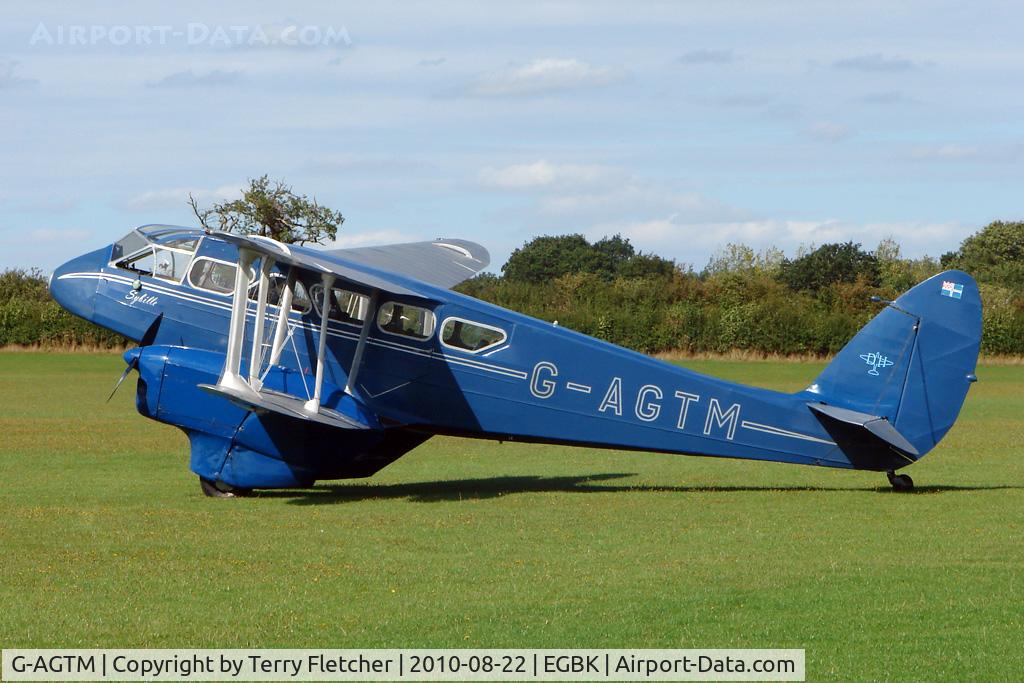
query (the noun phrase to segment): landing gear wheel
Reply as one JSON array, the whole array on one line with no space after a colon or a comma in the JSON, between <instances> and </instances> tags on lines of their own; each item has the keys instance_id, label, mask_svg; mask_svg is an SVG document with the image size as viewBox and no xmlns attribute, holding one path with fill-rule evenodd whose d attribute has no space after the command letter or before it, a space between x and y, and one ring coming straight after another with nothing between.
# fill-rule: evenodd
<instances>
[{"instance_id":1,"label":"landing gear wheel","mask_svg":"<svg viewBox=\"0 0 1024 683\"><path fill-rule=\"evenodd\" d=\"M204 495L208 497L224 498L239 497L243 497L250 494L252 490L231 487L221 482L216 482L200 477L199 479L201 489Z\"/></svg>"},{"instance_id":2,"label":"landing gear wheel","mask_svg":"<svg viewBox=\"0 0 1024 683\"><path fill-rule=\"evenodd\" d=\"M910 476L903 474L897 474L891 470L887 472L888 480L895 491L901 492L912 491L914 488L914 483Z\"/></svg>"}]
</instances>

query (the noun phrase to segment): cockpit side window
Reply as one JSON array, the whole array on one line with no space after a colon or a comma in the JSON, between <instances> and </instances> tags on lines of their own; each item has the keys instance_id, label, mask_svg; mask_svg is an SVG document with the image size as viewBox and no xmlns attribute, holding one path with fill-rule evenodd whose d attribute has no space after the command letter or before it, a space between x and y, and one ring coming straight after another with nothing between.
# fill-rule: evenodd
<instances>
[{"instance_id":1,"label":"cockpit side window","mask_svg":"<svg viewBox=\"0 0 1024 683\"><path fill-rule=\"evenodd\" d=\"M199 236L179 230L165 231L164 234L146 233L140 230L134 230L113 245L111 257L116 267L143 275L156 277L180 283L188 269L199 242Z\"/></svg>"},{"instance_id":2,"label":"cockpit side window","mask_svg":"<svg viewBox=\"0 0 1024 683\"><path fill-rule=\"evenodd\" d=\"M150 247L142 251L122 260L117 263L117 267L143 275L153 275L155 262L153 250Z\"/></svg>"},{"instance_id":3,"label":"cockpit side window","mask_svg":"<svg viewBox=\"0 0 1024 683\"><path fill-rule=\"evenodd\" d=\"M111 259L113 261L118 261L122 259L127 255L132 255L145 247L150 243L137 231L133 231L113 244Z\"/></svg>"}]
</instances>

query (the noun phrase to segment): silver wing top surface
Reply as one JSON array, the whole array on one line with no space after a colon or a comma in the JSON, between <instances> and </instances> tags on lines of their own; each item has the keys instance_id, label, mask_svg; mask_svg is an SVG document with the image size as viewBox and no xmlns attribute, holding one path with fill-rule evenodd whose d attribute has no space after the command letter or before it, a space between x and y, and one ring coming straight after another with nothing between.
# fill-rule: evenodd
<instances>
[{"instance_id":1,"label":"silver wing top surface","mask_svg":"<svg viewBox=\"0 0 1024 683\"><path fill-rule=\"evenodd\" d=\"M322 250L294 245L286 245L264 237L239 235L217 232L216 237L247 250L272 257L278 263L295 266L316 272L329 273L343 279L364 284L387 292L427 298L432 296L417 285L426 284L447 289L473 276L489 264L489 253L481 246L470 241L450 239L336 250Z\"/></svg>"},{"instance_id":2,"label":"silver wing top surface","mask_svg":"<svg viewBox=\"0 0 1024 683\"><path fill-rule=\"evenodd\" d=\"M437 239L439 240L334 250L325 252L372 268L399 273L407 277L448 289L475 275L486 267L490 261L488 251L480 245L470 241L453 239Z\"/></svg>"}]
</instances>

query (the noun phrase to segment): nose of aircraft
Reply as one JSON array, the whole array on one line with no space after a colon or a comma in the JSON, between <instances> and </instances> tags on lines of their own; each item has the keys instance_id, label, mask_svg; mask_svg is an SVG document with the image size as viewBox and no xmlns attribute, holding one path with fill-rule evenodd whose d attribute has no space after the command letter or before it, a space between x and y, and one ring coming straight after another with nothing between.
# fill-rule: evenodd
<instances>
[{"instance_id":1,"label":"nose of aircraft","mask_svg":"<svg viewBox=\"0 0 1024 683\"><path fill-rule=\"evenodd\" d=\"M110 251L110 246L76 257L57 268L50 277L49 287L51 296L65 309L77 316L91 321L95 308L95 301L101 270L107 263Z\"/></svg>"}]
</instances>

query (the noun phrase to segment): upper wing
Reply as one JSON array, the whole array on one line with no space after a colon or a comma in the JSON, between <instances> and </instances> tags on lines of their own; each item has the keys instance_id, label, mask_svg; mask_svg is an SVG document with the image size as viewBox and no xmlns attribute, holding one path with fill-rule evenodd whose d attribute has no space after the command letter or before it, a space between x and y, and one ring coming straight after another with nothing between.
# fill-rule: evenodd
<instances>
[{"instance_id":1,"label":"upper wing","mask_svg":"<svg viewBox=\"0 0 1024 683\"><path fill-rule=\"evenodd\" d=\"M330 273L338 277L396 294L428 298L433 296L423 285L448 288L474 275L489 264L489 255L483 247L471 242L459 240L445 240L340 250L320 250L294 245L286 245L265 237L239 235L217 232L216 237L246 250L271 257L278 263L303 268L317 272Z\"/></svg>"},{"instance_id":2,"label":"upper wing","mask_svg":"<svg viewBox=\"0 0 1024 683\"><path fill-rule=\"evenodd\" d=\"M489 264L489 254L485 248L473 242L454 239L440 239L429 241L335 250L325 252L350 261L382 270L400 273L408 277L440 287L449 288L477 274Z\"/></svg>"}]
</instances>

